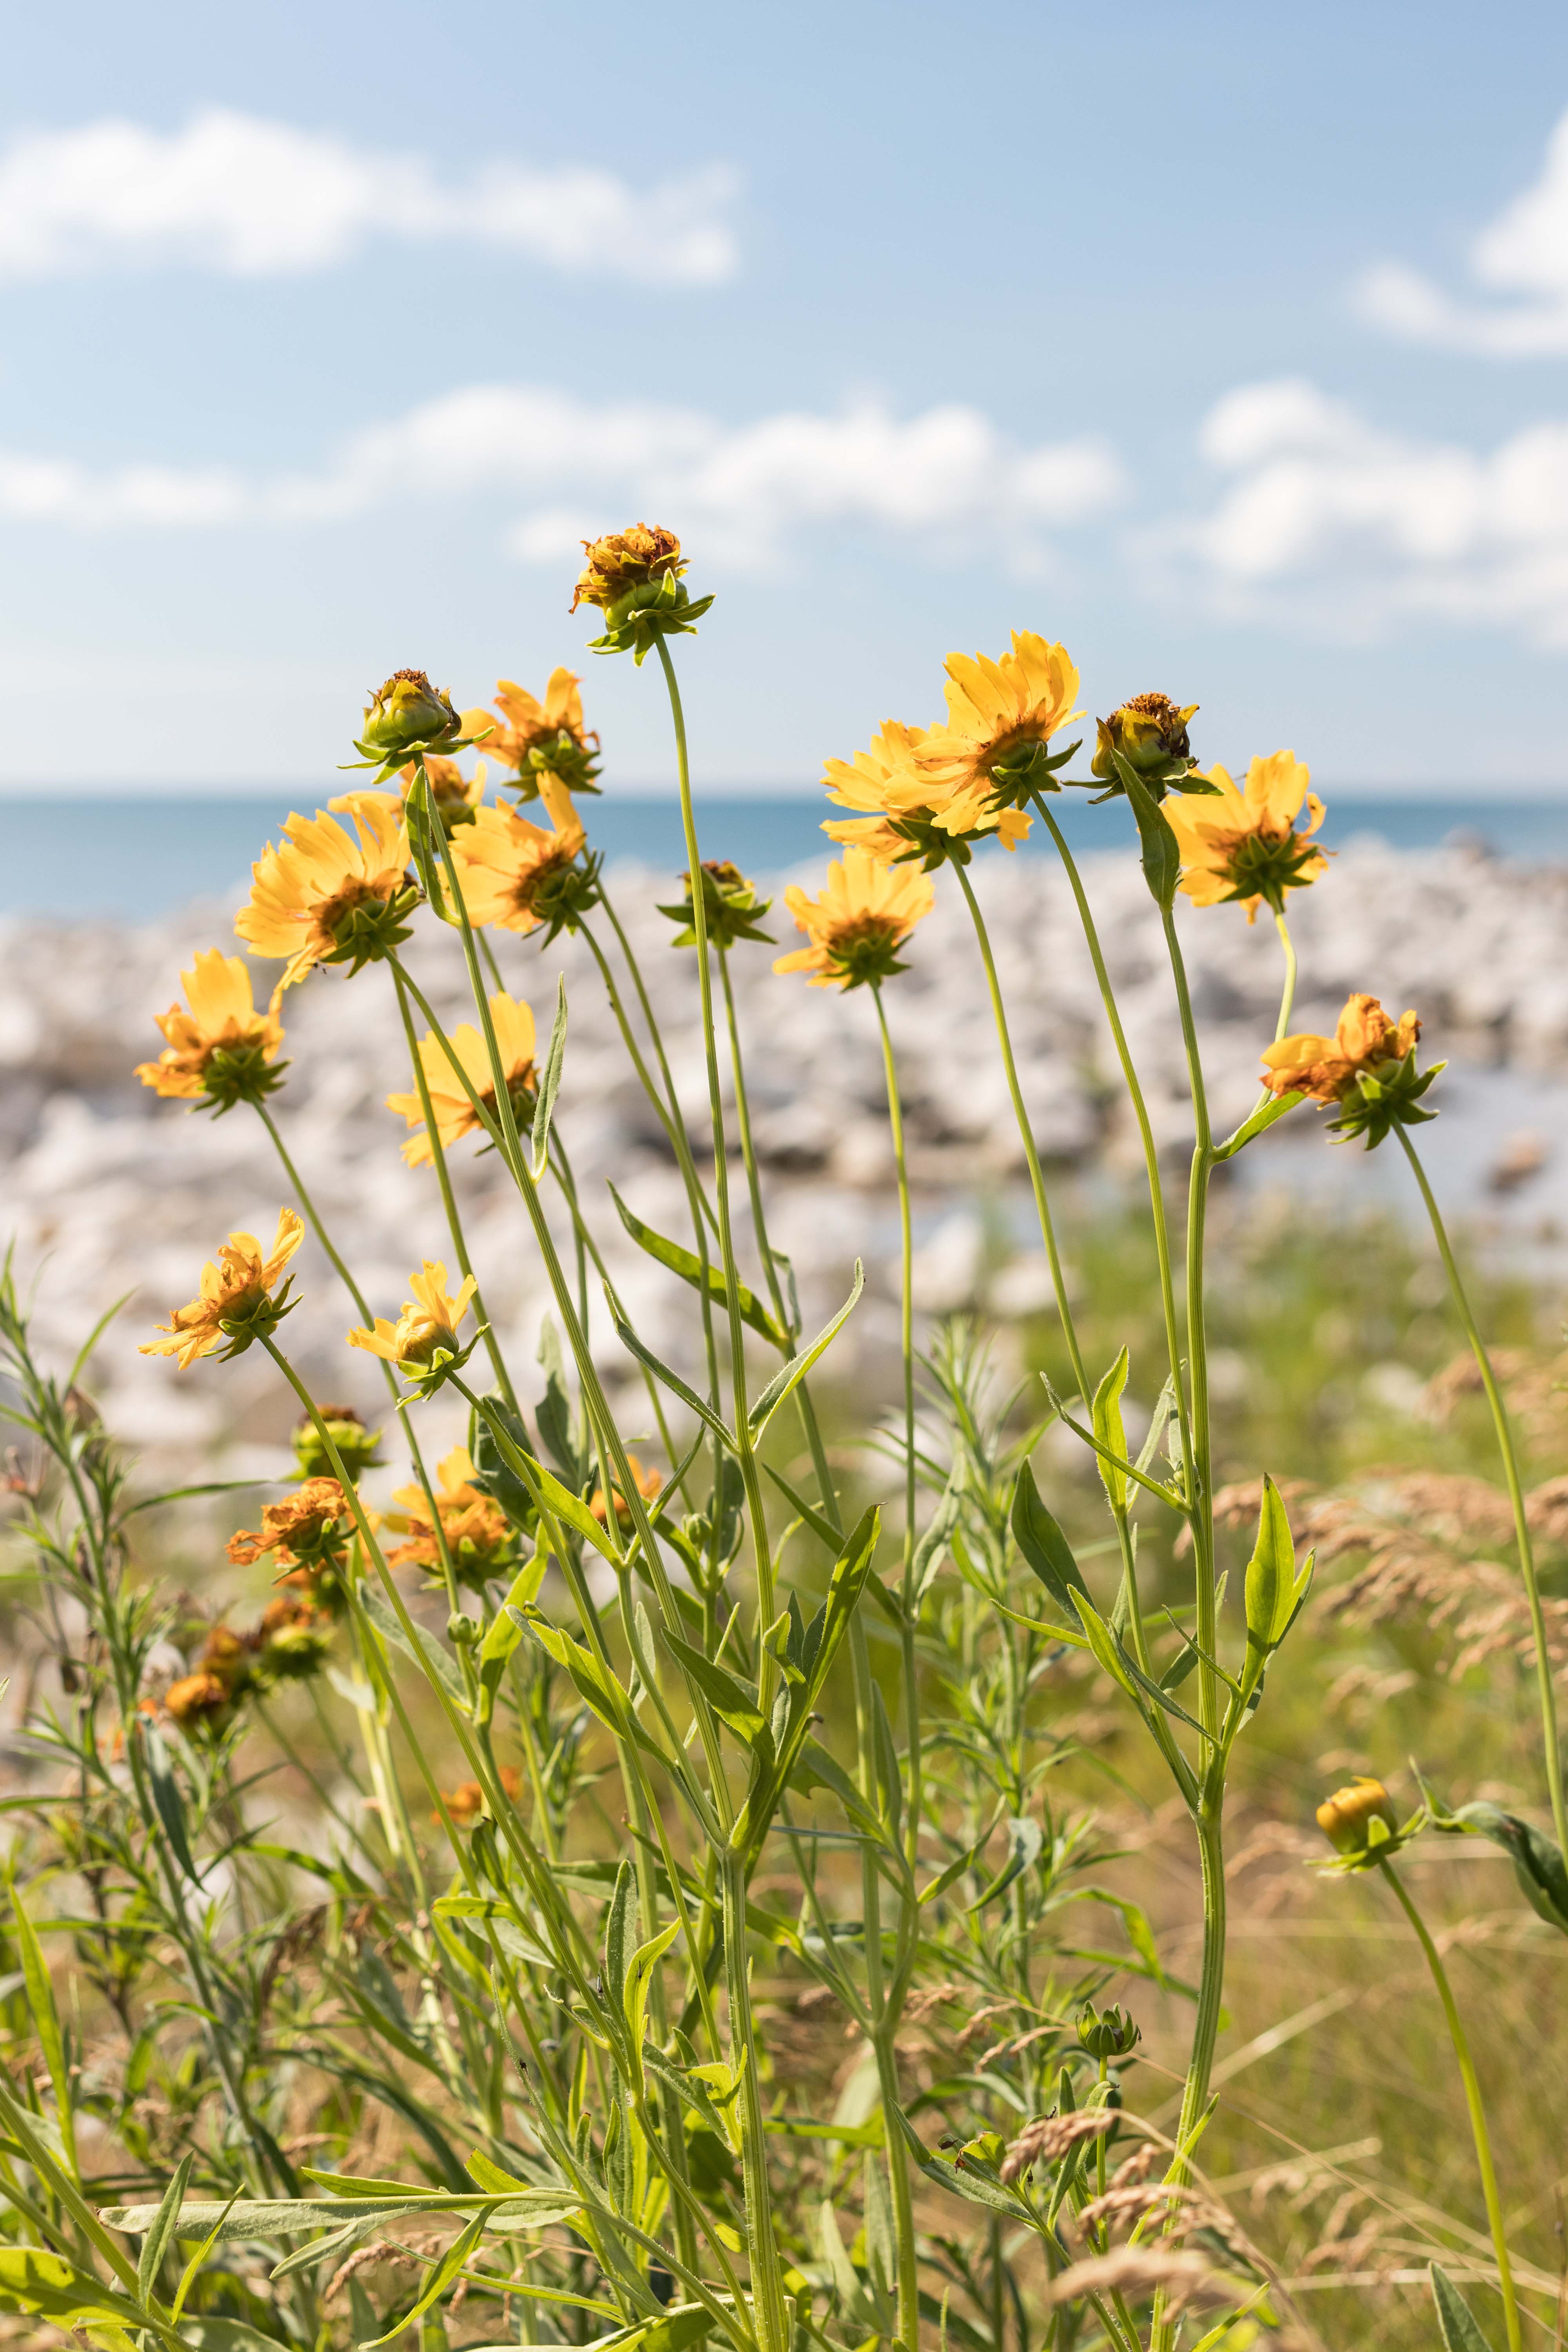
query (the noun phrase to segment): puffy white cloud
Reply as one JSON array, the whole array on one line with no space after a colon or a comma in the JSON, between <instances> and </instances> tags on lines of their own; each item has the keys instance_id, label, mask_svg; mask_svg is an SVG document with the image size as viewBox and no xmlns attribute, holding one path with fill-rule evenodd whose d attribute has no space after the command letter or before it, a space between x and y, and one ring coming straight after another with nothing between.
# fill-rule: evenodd
<instances>
[{"instance_id":1,"label":"puffy white cloud","mask_svg":"<svg viewBox=\"0 0 1568 2352\"><path fill-rule=\"evenodd\" d=\"M227 468L141 466L96 473L69 463L0 451L0 512L79 528L322 525L369 515L394 501L505 500L505 543L521 561L557 562L593 532L643 513L702 541L705 556L738 567L775 563L813 526L868 524L920 543L940 562L984 548L1024 564L1039 556L1042 534L1107 512L1127 491L1116 453L1096 436L1021 446L976 408L943 404L904 421L872 401L832 415L787 411L732 427L698 411L637 401L594 404L549 387L494 384L464 387L353 436L320 471L250 478Z\"/></svg>"},{"instance_id":2,"label":"puffy white cloud","mask_svg":"<svg viewBox=\"0 0 1568 2352\"><path fill-rule=\"evenodd\" d=\"M126 120L106 119L70 131L22 135L0 157L0 276L31 279L110 267L178 264L247 278L321 270L348 260L375 236L422 245L458 241L526 255L564 272L616 274L654 284L710 285L734 275L739 253L727 216L736 186L733 173L721 166L636 190L613 173L584 167L532 168L509 161L489 161L461 183L442 183L426 159L357 147L336 136L215 108L196 112L183 129L165 136Z\"/></svg>"},{"instance_id":3,"label":"puffy white cloud","mask_svg":"<svg viewBox=\"0 0 1568 2352\"><path fill-rule=\"evenodd\" d=\"M1541 176L1471 241L1468 258L1479 289L1503 300L1458 299L1405 264L1389 262L1366 272L1356 288L1357 307L1374 323L1406 340L1501 359L1568 353L1568 112L1552 131Z\"/></svg>"},{"instance_id":4,"label":"puffy white cloud","mask_svg":"<svg viewBox=\"0 0 1568 2352\"><path fill-rule=\"evenodd\" d=\"M1540 643L1568 646L1568 422L1541 423L1485 451L1384 431L1307 382L1293 379L1240 387L1217 403L1202 427L1201 451L1229 480L1206 519L1163 534L1165 546L1199 560L1225 608L1301 621L1332 631L1366 635L1399 615L1424 612L1513 628Z\"/></svg>"}]
</instances>

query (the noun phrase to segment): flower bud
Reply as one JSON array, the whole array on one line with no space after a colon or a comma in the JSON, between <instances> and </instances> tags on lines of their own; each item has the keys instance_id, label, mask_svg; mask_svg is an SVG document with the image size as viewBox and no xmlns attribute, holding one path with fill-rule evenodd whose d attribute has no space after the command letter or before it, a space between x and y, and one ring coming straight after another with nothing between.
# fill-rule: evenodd
<instances>
[{"instance_id":1,"label":"flower bud","mask_svg":"<svg viewBox=\"0 0 1568 2352\"><path fill-rule=\"evenodd\" d=\"M1187 764L1192 757L1186 724L1200 706L1177 707L1163 693L1149 692L1133 697L1111 713L1108 719L1097 720L1097 748L1090 763L1093 776L1113 783L1117 781L1117 754L1142 777L1160 776L1164 770Z\"/></svg>"},{"instance_id":2,"label":"flower bud","mask_svg":"<svg viewBox=\"0 0 1568 2352\"><path fill-rule=\"evenodd\" d=\"M407 668L395 673L374 692L365 712L363 729L354 746L365 761L391 774L412 757L459 748L462 738L461 718L446 692L433 688L426 672Z\"/></svg>"},{"instance_id":3,"label":"flower bud","mask_svg":"<svg viewBox=\"0 0 1568 2352\"><path fill-rule=\"evenodd\" d=\"M1383 1784L1370 1776L1359 1776L1353 1783L1338 1790L1316 1809L1317 1824L1341 1853L1363 1854L1392 1839L1399 1829L1394 1807Z\"/></svg>"},{"instance_id":4,"label":"flower bud","mask_svg":"<svg viewBox=\"0 0 1568 2352\"><path fill-rule=\"evenodd\" d=\"M464 1612L455 1612L448 1615L447 1629L448 1639L458 1647L475 1647L481 1638L483 1629L475 1618Z\"/></svg>"},{"instance_id":5,"label":"flower bud","mask_svg":"<svg viewBox=\"0 0 1568 2352\"><path fill-rule=\"evenodd\" d=\"M1128 2012L1116 2003L1098 2011L1091 2003L1086 2003L1075 2024L1079 2041L1090 2056L1100 2062L1130 2053L1141 2039L1141 2031Z\"/></svg>"},{"instance_id":6,"label":"flower bud","mask_svg":"<svg viewBox=\"0 0 1568 2352\"><path fill-rule=\"evenodd\" d=\"M356 1483L366 1470L381 1465L376 1450L383 1432L367 1430L360 1414L350 1405L328 1402L320 1407L320 1415L346 1473ZM301 1416L293 1432L292 1444L298 1468L296 1475L299 1480L337 1475L311 1415Z\"/></svg>"},{"instance_id":7,"label":"flower bud","mask_svg":"<svg viewBox=\"0 0 1568 2352\"><path fill-rule=\"evenodd\" d=\"M772 936L757 927L773 902L758 899L754 884L731 860L704 861L702 868L706 935L710 944L722 950L743 939L772 944ZM687 870L679 877L686 889L682 903L661 905L658 910L680 927L671 944L678 948L696 946L695 912L690 874Z\"/></svg>"}]
</instances>

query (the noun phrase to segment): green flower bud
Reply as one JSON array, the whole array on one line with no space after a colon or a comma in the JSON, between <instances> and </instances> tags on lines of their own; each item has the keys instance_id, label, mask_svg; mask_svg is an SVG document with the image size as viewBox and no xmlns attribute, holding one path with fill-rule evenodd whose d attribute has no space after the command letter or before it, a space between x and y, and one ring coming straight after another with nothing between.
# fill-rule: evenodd
<instances>
[{"instance_id":1,"label":"green flower bud","mask_svg":"<svg viewBox=\"0 0 1568 2352\"><path fill-rule=\"evenodd\" d=\"M730 861L704 861L702 868L706 935L712 945L726 950L742 939L773 944L772 937L757 926L773 902L758 899L754 884ZM691 878L689 870L679 877L686 887L683 903L661 905L658 910L681 927L671 944L678 949L697 945Z\"/></svg>"},{"instance_id":2,"label":"green flower bud","mask_svg":"<svg viewBox=\"0 0 1568 2352\"><path fill-rule=\"evenodd\" d=\"M366 1470L382 1465L377 1450L383 1431L366 1429L361 1416L351 1406L330 1402L320 1407L321 1417L347 1474L356 1484ZM299 1480L338 1475L310 1416L303 1415L294 1429L292 1442Z\"/></svg>"},{"instance_id":3,"label":"green flower bud","mask_svg":"<svg viewBox=\"0 0 1568 2352\"><path fill-rule=\"evenodd\" d=\"M1141 2039L1141 2031L1128 2012L1116 2003L1098 2011L1091 2003L1086 2003L1075 2023L1079 2041L1089 2054L1100 2062L1129 2054Z\"/></svg>"},{"instance_id":4,"label":"green flower bud","mask_svg":"<svg viewBox=\"0 0 1568 2352\"><path fill-rule=\"evenodd\" d=\"M462 737L461 717L444 690L435 689L423 670L398 670L375 691L365 711L363 734L354 746L370 763L401 765L414 756L450 750Z\"/></svg>"}]
</instances>

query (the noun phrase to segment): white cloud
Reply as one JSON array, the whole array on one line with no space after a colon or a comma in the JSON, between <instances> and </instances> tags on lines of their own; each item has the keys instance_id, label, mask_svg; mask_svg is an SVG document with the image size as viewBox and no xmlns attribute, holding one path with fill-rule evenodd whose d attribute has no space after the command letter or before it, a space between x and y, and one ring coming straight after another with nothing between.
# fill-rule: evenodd
<instances>
[{"instance_id":1,"label":"white cloud","mask_svg":"<svg viewBox=\"0 0 1568 2352\"><path fill-rule=\"evenodd\" d=\"M698 411L635 401L593 404L548 387L495 384L462 388L354 436L320 471L252 478L228 468L142 466L98 472L64 461L0 451L0 513L87 530L135 526L171 529L321 525L367 516L397 501L507 500L506 546L523 562L556 562L594 532L642 513L702 540L706 556L732 566L768 566L815 526L870 525L918 544L942 562L984 548L1022 565L1038 559L1042 533L1101 515L1127 494L1116 453L1096 436L1020 446L976 408L939 406L904 421L871 400L833 415L788 411L730 427Z\"/></svg>"},{"instance_id":2,"label":"white cloud","mask_svg":"<svg viewBox=\"0 0 1568 2352\"><path fill-rule=\"evenodd\" d=\"M1534 425L1487 452L1385 432L1305 381L1289 380L1241 387L1218 403L1202 427L1201 451L1231 479L1206 519L1165 534L1165 544L1200 561L1224 608L1235 614L1270 614L1341 634L1372 635L1401 614L1433 614L1509 628L1546 646L1568 646L1568 421Z\"/></svg>"},{"instance_id":3,"label":"white cloud","mask_svg":"<svg viewBox=\"0 0 1568 2352\"><path fill-rule=\"evenodd\" d=\"M1456 299L1421 274L1401 263L1385 263L1365 273L1355 289L1358 307L1372 322L1405 340L1499 358L1552 356L1568 352L1568 112L1552 131L1541 176L1471 241L1468 259L1479 290L1503 299Z\"/></svg>"},{"instance_id":4,"label":"white cloud","mask_svg":"<svg viewBox=\"0 0 1568 2352\"><path fill-rule=\"evenodd\" d=\"M317 271L348 261L376 236L424 246L458 242L529 256L563 272L599 272L657 284L713 285L734 275L739 253L727 215L737 184L724 166L635 189L610 173L577 166L538 168L496 159L462 182L442 183L426 158L357 147L341 138L212 107L166 136L125 120L107 119L71 131L22 135L0 157L0 278L39 278L116 266L184 265L245 278Z\"/></svg>"}]
</instances>

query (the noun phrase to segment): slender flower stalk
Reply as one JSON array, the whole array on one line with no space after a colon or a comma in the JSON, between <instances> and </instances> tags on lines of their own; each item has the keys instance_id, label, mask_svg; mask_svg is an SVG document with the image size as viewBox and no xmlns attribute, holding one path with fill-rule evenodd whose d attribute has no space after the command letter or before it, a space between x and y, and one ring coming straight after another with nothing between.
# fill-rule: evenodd
<instances>
[{"instance_id":1,"label":"slender flower stalk","mask_svg":"<svg viewBox=\"0 0 1568 2352\"><path fill-rule=\"evenodd\" d=\"M1506 1404L1460 1274L1441 1213L1422 1163L1405 1125L1395 1128L1428 1215L1456 1309L1474 1355L1489 1405L1502 1461L1514 1526L1517 1550L1531 1622L1548 1794L1559 1851L1568 1857L1568 1810L1554 1683L1541 1592L1517 1450Z\"/></svg>"},{"instance_id":2,"label":"slender flower stalk","mask_svg":"<svg viewBox=\"0 0 1568 2352\"><path fill-rule=\"evenodd\" d=\"M1405 1915L1419 1942L1441 2001L1464 2088L1481 2181L1488 2221L1497 2260L1509 2352L1522 2352L1521 2326L1493 2156L1481 2092L1468 2042L1440 1953L1405 1884L1386 1858L1377 1864Z\"/></svg>"},{"instance_id":3,"label":"slender flower stalk","mask_svg":"<svg viewBox=\"0 0 1568 2352\"><path fill-rule=\"evenodd\" d=\"M1094 1393L1078 1338L1037 1150L1017 1074L1005 1005L987 929L966 869L960 864L954 867L971 915L981 953L1009 1091L1028 1168L1037 1217L1053 1284L1061 1328L1079 1393L1087 1402Z\"/></svg>"}]
</instances>

